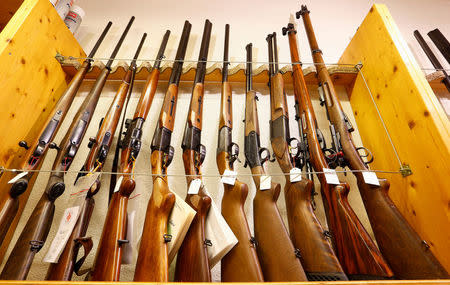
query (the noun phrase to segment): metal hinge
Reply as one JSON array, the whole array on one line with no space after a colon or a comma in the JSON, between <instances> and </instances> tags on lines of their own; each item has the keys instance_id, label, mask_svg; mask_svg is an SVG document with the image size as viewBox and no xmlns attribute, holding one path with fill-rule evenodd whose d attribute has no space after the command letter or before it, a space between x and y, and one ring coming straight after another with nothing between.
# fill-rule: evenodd
<instances>
[{"instance_id":1,"label":"metal hinge","mask_svg":"<svg viewBox=\"0 0 450 285\"><path fill-rule=\"evenodd\" d=\"M410 164L403 164L400 168L400 172L402 175L404 177L412 175L413 173L409 165Z\"/></svg>"}]
</instances>

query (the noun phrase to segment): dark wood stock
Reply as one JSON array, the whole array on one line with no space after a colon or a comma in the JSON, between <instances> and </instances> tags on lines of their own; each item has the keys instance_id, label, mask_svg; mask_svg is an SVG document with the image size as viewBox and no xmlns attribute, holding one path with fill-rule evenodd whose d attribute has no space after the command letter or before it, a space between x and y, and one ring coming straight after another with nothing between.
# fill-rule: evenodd
<instances>
[{"instance_id":1,"label":"dark wood stock","mask_svg":"<svg viewBox=\"0 0 450 285\"><path fill-rule=\"evenodd\" d=\"M55 210L54 201L51 201L46 193L44 193L32 213L24 228L7 261L0 275L0 280L25 280L31 267L35 254L40 250L48 235Z\"/></svg>"},{"instance_id":2,"label":"dark wood stock","mask_svg":"<svg viewBox=\"0 0 450 285\"><path fill-rule=\"evenodd\" d=\"M61 112L61 117L57 126L51 137L50 142L53 140L75 96L86 74L90 67L90 61L85 61L70 82L68 87L61 96L51 113L52 115L47 119L35 141L31 144L29 149L24 156L23 161L17 168L19 169L32 170L39 170L48 149L48 144L45 145L43 154L39 160L35 164L31 165L28 163L33 155L33 153L39 142L40 137L53 117L57 112ZM12 222L16 216L19 206L19 196L9 194L9 198L0 201L0 245L2 245L6 235ZM30 172L20 180L25 180L28 184L35 172ZM7 184L3 187L11 188L11 184ZM7 191L5 189L1 191Z\"/></svg>"},{"instance_id":3,"label":"dark wood stock","mask_svg":"<svg viewBox=\"0 0 450 285\"><path fill-rule=\"evenodd\" d=\"M156 90L159 79L160 71L159 69L153 69L151 73L149 75L146 82L146 86L144 87L143 92L140 97L138 104L139 107L136 110L133 119L140 117L145 119L147 116L151 106Z\"/></svg>"},{"instance_id":4,"label":"dark wood stock","mask_svg":"<svg viewBox=\"0 0 450 285\"><path fill-rule=\"evenodd\" d=\"M424 245L422 240L400 213L388 196L389 183L384 179L380 179L380 186L366 185L361 172L354 173L357 179L359 188L367 213L379 247L392 269L397 278L408 279L422 279L449 278L449 275L430 250ZM320 53L314 53L313 57L316 67L319 81L328 85L329 96L326 96L326 105L330 119L340 136L344 155L352 170L367 170L353 143L352 137L344 122L344 113L334 88L333 83ZM318 47L308 12L302 16L311 49L315 51Z\"/></svg>"},{"instance_id":5,"label":"dark wood stock","mask_svg":"<svg viewBox=\"0 0 450 285\"><path fill-rule=\"evenodd\" d=\"M79 249L81 245L75 241L77 238L84 237L86 234L89 223L95 204L95 200L91 197L87 197L80 210L79 218L65 247L59 258L58 263L51 263L47 272L45 280L58 280L71 281Z\"/></svg>"},{"instance_id":6,"label":"dark wood stock","mask_svg":"<svg viewBox=\"0 0 450 285\"><path fill-rule=\"evenodd\" d=\"M166 168L164 160L165 154L162 150L153 150L151 156L152 173L159 176L153 176L153 190L147 208L144 225L134 277L134 281L161 282L168 282L169 274L168 245L163 236L168 233L168 223L169 217L175 203L175 196L169 189L166 173ZM163 128L173 131L178 93L178 86L175 84L170 84L167 90L161 110L158 123L157 128Z\"/></svg>"},{"instance_id":7,"label":"dark wood stock","mask_svg":"<svg viewBox=\"0 0 450 285\"><path fill-rule=\"evenodd\" d=\"M246 184L236 180L234 185L224 184L224 193L222 201L222 214L228 224L238 240L238 244L233 247L221 261L221 282L263 282L264 280L254 244L250 243L252 238L245 214L244 207L248 192L248 188ZM228 128L227 132L232 132L232 91L229 82L223 82L222 87L221 106L221 110L219 122L219 139L221 139L220 134L220 130L224 127ZM216 159L219 172L222 176L225 170L233 170L233 165L230 165L230 153L227 151L220 151L217 155Z\"/></svg>"},{"instance_id":8,"label":"dark wood stock","mask_svg":"<svg viewBox=\"0 0 450 285\"><path fill-rule=\"evenodd\" d=\"M278 210L276 203L279 196L281 187L278 183L272 183L271 189L267 190L257 190L253 203L255 235L258 244L256 248L263 273L265 281L272 282L301 281L306 281L307 279L301 264L295 253L295 249L290 239ZM253 175L264 175L264 170L260 165L251 169ZM253 178L257 189L260 189L259 176L254 176Z\"/></svg>"}]
</instances>

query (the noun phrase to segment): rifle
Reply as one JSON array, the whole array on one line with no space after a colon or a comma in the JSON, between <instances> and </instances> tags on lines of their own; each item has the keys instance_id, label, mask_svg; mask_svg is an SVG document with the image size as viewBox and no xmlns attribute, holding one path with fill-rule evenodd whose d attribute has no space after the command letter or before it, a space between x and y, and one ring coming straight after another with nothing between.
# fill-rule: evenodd
<instances>
[{"instance_id":1,"label":"rifle","mask_svg":"<svg viewBox=\"0 0 450 285\"><path fill-rule=\"evenodd\" d=\"M430 48L421 35L418 30L414 30L414 35L417 40L425 53L435 69L440 70L441 70L444 76L444 77L441 82L445 85L448 91L450 92L450 77L445 70Z\"/></svg>"},{"instance_id":2,"label":"rifle","mask_svg":"<svg viewBox=\"0 0 450 285\"><path fill-rule=\"evenodd\" d=\"M441 53L450 65L450 44L446 37L441 33L439 29L435 29L427 33L430 38Z\"/></svg>"},{"instance_id":3,"label":"rifle","mask_svg":"<svg viewBox=\"0 0 450 285\"><path fill-rule=\"evenodd\" d=\"M167 168L170 164L173 158L174 150L170 143L173 130L176 111L176 106L178 95L178 87L191 28L191 24L185 20L183 31L169 81L169 84L160 113L158 121L153 138L151 148L151 157L152 173L159 176L153 176L153 190L148 204L135 272L134 281L163 282L168 282L169 274L168 242L170 242L172 237L168 232L168 223L170 214L175 203L175 196L169 189L167 178Z\"/></svg>"},{"instance_id":4,"label":"rifle","mask_svg":"<svg viewBox=\"0 0 450 285\"><path fill-rule=\"evenodd\" d=\"M206 193L203 183L201 183L201 165L204 160L206 152L205 146L201 144L202 116L204 89L204 79L206 71L206 65L212 25L210 21L206 20L205 22L201 45L193 88L188 115L182 142L183 155L183 159L188 187L192 187L191 182L195 180L200 180L200 185L197 191L192 192L188 191L185 202L197 212L178 252L175 273L175 281L188 282L211 282L211 275L208 258L207 247L210 242L205 236L205 223L208 212L211 205L211 199Z\"/></svg>"},{"instance_id":5,"label":"rifle","mask_svg":"<svg viewBox=\"0 0 450 285\"><path fill-rule=\"evenodd\" d=\"M271 189L264 190L260 190L260 181L262 176L265 175L264 163L268 161L270 157L269 149L260 147L260 135L256 101L257 99L256 93L252 88L252 43L246 46L247 55L246 74L246 98L245 121L245 157L246 159L244 167L248 165L251 170L257 191L253 202L255 239L252 239L253 244L256 248L265 281L273 282L280 281L306 281L307 279L297 254L277 208L276 202L280 193L280 184L271 182Z\"/></svg>"},{"instance_id":6,"label":"rifle","mask_svg":"<svg viewBox=\"0 0 450 285\"><path fill-rule=\"evenodd\" d=\"M138 103L134 116L132 120L128 119L125 123L127 130L125 135L120 144L122 149L120 159L119 172L124 173L116 186L111 199L105 221L94 264L89 279L95 281L119 281L123 245L129 242L126 240L127 210L128 200L135 187L134 172L134 165L140 151L143 126L152 103L153 98L155 94L160 72L160 66L168 40L167 32L161 44L153 69L149 76L145 87Z\"/></svg>"},{"instance_id":7,"label":"rifle","mask_svg":"<svg viewBox=\"0 0 450 285\"><path fill-rule=\"evenodd\" d=\"M90 151L86 160L77 177L77 179L85 175L87 171L91 174L94 172L101 172L104 164L108 155L124 104L126 98L131 96L135 74L137 68L136 61L147 35L144 33L137 51L124 77L104 119L102 119L100 127L95 138L91 137L88 145ZM88 191L84 202L81 207L79 216L76 224L62 253L57 263L50 264L47 274L46 280L64 280L71 281L73 272L79 276L85 273L79 271L85 259L92 248L92 242L91 238L85 238L91 217L95 204L94 195L97 194L101 186L100 179L97 178ZM82 246L84 249L84 255L77 261L78 252Z\"/></svg>"},{"instance_id":8,"label":"rifle","mask_svg":"<svg viewBox=\"0 0 450 285\"><path fill-rule=\"evenodd\" d=\"M370 221L378 246L388 262L397 278L404 279L423 279L446 278L450 276L432 253L427 245L412 228L400 213L388 195L389 182L385 179L379 179L380 186L366 184L361 171L368 171L368 167L353 143L351 133L353 129L343 111L339 100L317 44L307 8L303 5L301 10L297 14L297 19L302 15L318 76L320 89L325 96L324 100L331 128L336 132L333 136L333 147L338 153L342 153L344 157L339 157L334 165L347 166L352 170L357 170L352 173L356 176L358 187Z\"/></svg>"},{"instance_id":9,"label":"rifle","mask_svg":"<svg viewBox=\"0 0 450 285\"><path fill-rule=\"evenodd\" d=\"M221 260L221 282L262 282L264 281L256 250L251 241L252 237L248 225L244 210L244 206L248 193L248 186L240 181L236 179L234 185L224 184L224 193L222 201L222 214L231 229L238 239L238 244ZM230 84L228 81L228 67L229 63L228 58L229 28L228 23L225 27L225 39L224 56L222 74L222 86L219 128L217 154L216 159L219 172L222 176L226 170L233 171L233 163L238 160L239 150L238 145L232 141L232 92Z\"/></svg>"},{"instance_id":10,"label":"rifle","mask_svg":"<svg viewBox=\"0 0 450 285\"><path fill-rule=\"evenodd\" d=\"M284 86L283 78L279 70L276 39L276 32L267 37L269 45L269 66L271 109L271 140L272 148L279 165L283 172L287 174L285 178L285 191L287 214L291 238L294 245L300 254L300 259L308 279L313 281L334 280L348 280L337 258L313 209L314 186L311 173L308 178L302 177L300 181L291 182L289 173L295 168L303 168L298 158L301 153L302 146L297 139L290 137L288 108ZM297 146L291 147L291 142L297 142ZM295 41L295 32L290 32L290 37L293 35ZM293 154L292 149L297 149L297 154Z\"/></svg>"},{"instance_id":11,"label":"rifle","mask_svg":"<svg viewBox=\"0 0 450 285\"><path fill-rule=\"evenodd\" d=\"M25 192L31 179L35 172L35 170L39 170L48 148L56 149L56 145L53 140L60 126L60 124L64 119L71 104L86 74L91 67L92 59L110 28L113 23L109 21L90 53L88 57L83 63L56 104L51 113L53 115L48 118L40 132L38 138L30 145L25 141L20 141L19 146L25 148L27 151L25 155L26 158L19 168L24 170L20 173L31 171L13 183L9 191L9 198L0 202L0 245L2 244L12 222L16 216L19 206L19 196Z\"/></svg>"},{"instance_id":12,"label":"rifle","mask_svg":"<svg viewBox=\"0 0 450 285\"><path fill-rule=\"evenodd\" d=\"M55 207L54 202L65 191L64 174L68 171L79 148L94 113L100 95L110 71L112 62L119 50L126 35L134 20L134 17L132 17L114 50L109 61L96 81L93 87L83 102L73 120L66 134L62 140L59 146L54 146L57 150L57 155L54 162L49 180L45 190L38 203L34 209L11 253L1 274L0 279L7 280L25 280L27 276L35 254L40 251L46 240L53 219Z\"/></svg>"}]
</instances>

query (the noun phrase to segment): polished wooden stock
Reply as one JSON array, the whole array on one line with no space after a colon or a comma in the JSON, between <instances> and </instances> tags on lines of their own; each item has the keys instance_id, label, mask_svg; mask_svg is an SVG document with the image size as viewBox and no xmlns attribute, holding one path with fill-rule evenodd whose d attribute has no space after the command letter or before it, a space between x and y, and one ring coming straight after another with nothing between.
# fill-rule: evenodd
<instances>
[{"instance_id":1,"label":"polished wooden stock","mask_svg":"<svg viewBox=\"0 0 450 285\"><path fill-rule=\"evenodd\" d=\"M225 255L221 261L221 282L263 282L264 280L254 244L251 243L252 238L245 214L244 207L248 192L248 188L246 184L236 180L234 185L224 184L224 193L222 201L222 214L228 224L238 240L238 244ZM222 82L222 89L219 126L219 140L224 140L224 142L219 142L219 148L222 144L226 149L218 149L216 160L219 172L222 176L225 170L233 170L233 163L230 164L231 148L226 143L231 143L232 119L232 90L229 82ZM222 128L225 128L222 135Z\"/></svg>"},{"instance_id":2,"label":"polished wooden stock","mask_svg":"<svg viewBox=\"0 0 450 285\"><path fill-rule=\"evenodd\" d=\"M186 282L211 282L211 275L207 251L207 245L205 233L205 227L206 217L210 208L212 199L206 194L203 183L199 190L198 194L187 194L185 201L197 212L178 252L175 274L175 281ZM201 133L202 125L202 117L204 88L203 83L199 82L194 85L187 120L186 128L197 128ZM187 145L183 151L183 160L188 188L192 180L197 179L201 179L201 166L199 150L193 149Z\"/></svg>"},{"instance_id":3,"label":"polished wooden stock","mask_svg":"<svg viewBox=\"0 0 450 285\"><path fill-rule=\"evenodd\" d=\"M33 154L39 144L40 138L52 121L56 118L58 118L58 122L48 141L48 142L52 142L61 124L64 119L71 104L86 74L90 67L90 61L85 61L72 79L69 85L56 104L51 114L54 114L47 119L35 141L33 141L25 155L23 161L17 169L32 170L39 170L48 149L49 143L43 145L43 154L39 157L35 157ZM0 245L2 245L5 237L9 229L12 222L16 216L19 206L19 197L26 189L30 180L35 172L29 172L28 174L20 179L16 183L23 183L19 192L14 190L14 185L6 184L7 180L3 179L6 185L2 185L3 191L6 191L6 186L10 188L7 198L0 201Z\"/></svg>"},{"instance_id":4,"label":"polished wooden stock","mask_svg":"<svg viewBox=\"0 0 450 285\"><path fill-rule=\"evenodd\" d=\"M412 228L400 213L388 195L389 182L384 179L379 179L380 186L373 186L365 183L361 172L355 172L360 192L376 239L381 251L391 267L396 277L408 279L422 279L449 278L449 274L439 262L426 244ZM344 113L328 71L319 52L314 52L313 56L319 80L323 85L328 86L328 96L325 96L330 122L335 125L336 129L340 136L340 140L345 158L352 170L368 170L355 147L350 133L344 121ZM302 15L311 50L319 50L312 26L309 14L305 6Z\"/></svg>"},{"instance_id":5,"label":"polished wooden stock","mask_svg":"<svg viewBox=\"0 0 450 285\"><path fill-rule=\"evenodd\" d=\"M153 190L147 208L136 268L134 277L134 281L168 282L169 274L168 245L167 241L164 236L168 233L168 223L169 217L175 203L175 196L169 189L167 178L166 155L160 146L152 151L151 157L152 173L158 175L153 177ZM178 88L177 84L170 84L166 93L158 121L157 128L154 135L163 128L173 133L173 131L178 93Z\"/></svg>"},{"instance_id":6,"label":"polished wooden stock","mask_svg":"<svg viewBox=\"0 0 450 285\"><path fill-rule=\"evenodd\" d=\"M276 203L280 192L280 185L272 182L271 189L267 190L260 190L260 175L265 175L264 169L260 162L253 166L250 165L253 178L257 191L253 203L255 237L257 242L256 248L265 281L273 282L298 281L306 281L307 279L301 264L295 253L295 249L290 239L277 207ZM245 134L246 137L255 132L259 137L259 126L256 101L256 92L251 90L246 93ZM256 152L252 155L260 157Z\"/></svg>"},{"instance_id":7,"label":"polished wooden stock","mask_svg":"<svg viewBox=\"0 0 450 285\"><path fill-rule=\"evenodd\" d=\"M97 281L119 281L122 252L124 244L129 243L126 239L127 208L128 200L135 187L133 172L134 162L137 157L132 157L132 147L128 141L128 145L123 145L120 158L119 172L124 173L123 178L118 191L114 193L110 202L102 234L93 268L90 276L90 280ZM154 69L150 74L147 80L146 86L142 93L134 115L134 120L145 120L149 110L156 91L156 87L159 79L159 69ZM132 122L129 128L136 126ZM133 131L129 129L128 132Z\"/></svg>"},{"instance_id":8,"label":"polished wooden stock","mask_svg":"<svg viewBox=\"0 0 450 285\"><path fill-rule=\"evenodd\" d=\"M79 249L81 245L77 240L85 236L95 204L93 196L99 191L100 186L100 182L97 180L88 192L86 199L82 206L78 220L66 245L57 263L52 263L49 268L47 273L46 280L71 280ZM124 104L126 98L128 93L133 71L130 68L125 75L121 84L112 102L96 136L82 170L87 171L94 171L98 172L102 170L104 160L98 161L102 145L106 145L108 150L112 143L113 139Z\"/></svg>"},{"instance_id":9,"label":"polished wooden stock","mask_svg":"<svg viewBox=\"0 0 450 285\"><path fill-rule=\"evenodd\" d=\"M289 228L292 241L295 247L299 250L301 263L307 275L309 280L315 281L330 280L347 280L329 241L324 234L324 230L315 214L311 204L312 200L311 194L314 186L312 181L303 176L301 181L291 183L289 175L285 175L285 188L284 188ZM283 79L281 74L279 72L271 78L271 114L272 128L279 128L280 130L272 130L271 142L273 151L280 167L284 173L289 173L294 167L291 161L291 156L289 152L289 145L288 141L289 129L283 130L283 125L289 128L289 118Z\"/></svg>"}]
</instances>

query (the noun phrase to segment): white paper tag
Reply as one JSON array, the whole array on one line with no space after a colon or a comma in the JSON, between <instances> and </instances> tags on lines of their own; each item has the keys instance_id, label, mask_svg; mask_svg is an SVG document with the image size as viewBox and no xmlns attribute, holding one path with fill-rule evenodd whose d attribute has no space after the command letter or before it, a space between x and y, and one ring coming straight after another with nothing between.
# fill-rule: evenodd
<instances>
[{"instance_id":1,"label":"white paper tag","mask_svg":"<svg viewBox=\"0 0 450 285\"><path fill-rule=\"evenodd\" d=\"M301 171L301 169L297 168L292 168L290 171L290 180L291 184L293 182L297 182L302 180Z\"/></svg>"},{"instance_id":2,"label":"white paper tag","mask_svg":"<svg viewBox=\"0 0 450 285\"><path fill-rule=\"evenodd\" d=\"M260 190L267 190L271 189L271 176L265 175L261 175L260 178Z\"/></svg>"},{"instance_id":3,"label":"white paper tag","mask_svg":"<svg viewBox=\"0 0 450 285\"><path fill-rule=\"evenodd\" d=\"M328 184L332 184L336 185L340 184L339 179L337 175L335 170L333 169L323 168L323 171L325 175L325 178Z\"/></svg>"},{"instance_id":4,"label":"white paper tag","mask_svg":"<svg viewBox=\"0 0 450 285\"><path fill-rule=\"evenodd\" d=\"M74 206L76 207L67 208L64 213L61 219L59 227L57 232L46 255L43 260L44 262L53 263L57 263L61 253L62 253L69 238L78 219L79 212L80 206Z\"/></svg>"},{"instance_id":5,"label":"white paper tag","mask_svg":"<svg viewBox=\"0 0 450 285\"><path fill-rule=\"evenodd\" d=\"M122 264L131 264L133 261L134 236L134 223L136 211L134 210L129 213L127 213L127 227L126 238L128 241L128 243L124 245L123 249L122 258Z\"/></svg>"},{"instance_id":6,"label":"white paper tag","mask_svg":"<svg viewBox=\"0 0 450 285\"><path fill-rule=\"evenodd\" d=\"M237 176L237 172L226 169L223 174L221 179L222 183L231 185L235 185L236 177Z\"/></svg>"},{"instance_id":7,"label":"white paper tag","mask_svg":"<svg viewBox=\"0 0 450 285\"><path fill-rule=\"evenodd\" d=\"M375 172L367 171L363 171L362 173L365 183L368 184L379 186L380 186L379 181L377 177Z\"/></svg>"},{"instance_id":8,"label":"white paper tag","mask_svg":"<svg viewBox=\"0 0 450 285\"><path fill-rule=\"evenodd\" d=\"M192 180L189 186L188 193L189 194L198 194L200 187L202 183L201 179L195 179L193 180Z\"/></svg>"},{"instance_id":9,"label":"white paper tag","mask_svg":"<svg viewBox=\"0 0 450 285\"><path fill-rule=\"evenodd\" d=\"M18 174L8 182L8 184L12 184L14 183L21 178L27 175L29 173L26 171L24 172L22 172Z\"/></svg>"},{"instance_id":10,"label":"white paper tag","mask_svg":"<svg viewBox=\"0 0 450 285\"><path fill-rule=\"evenodd\" d=\"M116 183L113 193L114 191L114 193L119 191L120 189L121 184L123 179L123 176L120 176L118 180L117 179Z\"/></svg>"}]
</instances>

